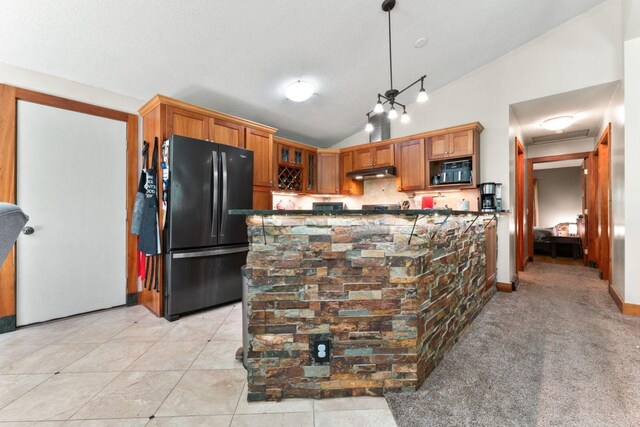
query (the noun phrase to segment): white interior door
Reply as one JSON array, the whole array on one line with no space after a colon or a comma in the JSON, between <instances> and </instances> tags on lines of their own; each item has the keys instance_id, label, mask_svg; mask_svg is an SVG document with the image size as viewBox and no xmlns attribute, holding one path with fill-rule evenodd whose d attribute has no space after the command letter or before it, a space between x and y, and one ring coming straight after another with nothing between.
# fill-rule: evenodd
<instances>
[{"instance_id":1,"label":"white interior door","mask_svg":"<svg viewBox=\"0 0 640 427\"><path fill-rule=\"evenodd\" d=\"M30 218L27 225L34 228L34 233L29 235L22 234L18 240L16 258L16 313L19 326L125 304L126 298L125 246L126 210L125 200L126 142L126 123L118 121L27 102L18 101L17 113L17 203Z\"/></svg>"}]
</instances>

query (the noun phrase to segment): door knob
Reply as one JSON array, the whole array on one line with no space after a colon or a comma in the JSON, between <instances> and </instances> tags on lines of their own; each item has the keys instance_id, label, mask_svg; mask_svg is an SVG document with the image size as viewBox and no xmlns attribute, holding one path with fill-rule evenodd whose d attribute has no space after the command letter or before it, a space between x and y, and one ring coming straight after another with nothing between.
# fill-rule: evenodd
<instances>
[{"instance_id":1,"label":"door knob","mask_svg":"<svg viewBox=\"0 0 640 427\"><path fill-rule=\"evenodd\" d=\"M34 233L35 231L36 230L32 227L30 226L26 226L22 228L22 233L26 235L30 235Z\"/></svg>"}]
</instances>

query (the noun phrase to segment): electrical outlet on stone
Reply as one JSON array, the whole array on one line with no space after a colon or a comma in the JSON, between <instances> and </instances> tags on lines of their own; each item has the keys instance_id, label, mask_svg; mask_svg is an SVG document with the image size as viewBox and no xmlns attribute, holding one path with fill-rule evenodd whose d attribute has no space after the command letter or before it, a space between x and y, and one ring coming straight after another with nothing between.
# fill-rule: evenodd
<instances>
[{"instance_id":1,"label":"electrical outlet on stone","mask_svg":"<svg viewBox=\"0 0 640 427\"><path fill-rule=\"evenodd\" d=\"M313 341L312 352L312 356L316 363L327 363L330 361L331 349L331 340L327 338L321 338Z\"/></svg>"}]
</instances>

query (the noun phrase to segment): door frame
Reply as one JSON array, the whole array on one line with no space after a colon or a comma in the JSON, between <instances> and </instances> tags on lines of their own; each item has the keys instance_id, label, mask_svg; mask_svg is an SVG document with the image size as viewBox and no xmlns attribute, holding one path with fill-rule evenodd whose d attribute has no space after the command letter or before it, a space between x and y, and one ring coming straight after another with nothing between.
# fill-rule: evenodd
<instances>
[{"instance_id":1,"label":"door frame","mask_svg":"<svg viewBox=\"0 0 640 427\"><path fill-rule=\"evenodd\" d=\"M516 182L516 212L515 225L516 247L516 274L524 270L529 259L525 257L524 238L524 180L525 154L524 147L520 140L516 136L515 142L516 166L515 164Z\"/></svg>"},{"instance_id":2,"label":"door frame","mask_svg":"<svg viewBox=\"0 0 640 427\"><path fill-rule=\"evenodd\" d=\"M596 177L595 194L597 198L594 204L597 210L597 220L594 225L597 225L596 233L597 239L597 243L596 264L601 273L601 278L610 283L612 266L611 252L612 240L610 213L611 211L611 167L610 148L611 136L611 123L608 123L598 141L593 154L595 161L591 164L596 167L598 172Z\"/></svg>"},{"instance_id":3,"label":"door frame","mask_svg":"<svg viewBox=\"0 0 640 427\"><path fill-rule=\"evenodd\" d=\"M12 86L0 84L0 201L16 204L16 148L17 104L19 100L52 107L125 122L126 126L126 250L125 248L127 305L137 305L137 249L136 236L129 233L134 203L137 191L138 177L138 115L128 113ZM16 329L16 254L15 244L0 270L0 333L12 331Z\"/></svg>"},{"instance_id":4,"label":"door frame","mask_svg":"<svg viewBox=\"0 0 640 427\"><path fill-rule=\"evenodd\" d=\"M528 208L527 213L527 218L528 256L529 261L533 261L534 255L533 222L533 216L534 210L532 209L534 196L533 192L534 186L534 163L546 163L567 160L572 160L581 159L586 160L588 165L592 165L593 152L580 152L578 153L574 153L559 155L547 156L527 159L527 204ZM590 191L588 191L582 196L586 196L588 201L590 200ZM588 169L589 175L593 174L591 168ZM588 221L588 227L591 227L591 221Z\"/></svg>"}]
</instances>

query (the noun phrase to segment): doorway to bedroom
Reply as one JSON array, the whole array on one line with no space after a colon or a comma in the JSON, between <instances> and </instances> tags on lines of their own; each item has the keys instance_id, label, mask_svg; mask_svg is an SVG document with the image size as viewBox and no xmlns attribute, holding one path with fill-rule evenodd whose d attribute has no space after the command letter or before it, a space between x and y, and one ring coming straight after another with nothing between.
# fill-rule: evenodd
<instances>
[{"instance_id":1,"label":"doorway to bedroom","mask_svg":"<svg viewBox=\"0 0 640 427\"><path fill-rule=\"evenodd\" d=\"M514 209L515 236L514 240L516 271L526 270L528 262L539 262L572 265L585 265L599 269L602 279L608 280L612 270L611 261L612 244L611 177L611 121L615 118L620 90L620 81L608 83L510 105L510 132L518 147L520 141L525 160L519 159L517 147L514 156L516 210ZM524 179L518 179L523 173Z\"/></svg>"}]
</instances>

